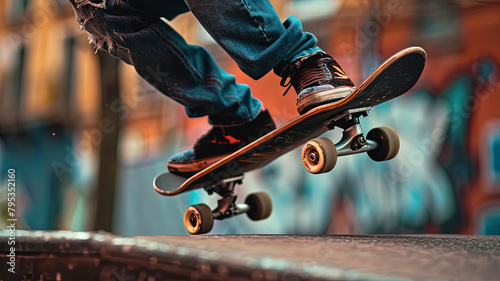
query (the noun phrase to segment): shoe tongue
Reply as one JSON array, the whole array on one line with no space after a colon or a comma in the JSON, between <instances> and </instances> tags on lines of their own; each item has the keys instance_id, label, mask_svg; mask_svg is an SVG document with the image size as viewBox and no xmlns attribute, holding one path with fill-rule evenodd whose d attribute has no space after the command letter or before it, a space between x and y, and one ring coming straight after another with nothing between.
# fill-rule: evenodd
<instances>
[{"instance_id":1,"label":"shoe tongue","mask_svg":"<svg viewBox=\"0 0 500 281\"><path fill-rule=\"evenodd\" d=\"M332 57L328 56L327 57L323 57L322 60L325 62L335 62L335 61Z\"/></svg>"},{"instance_id":2,"label":"shoe tongue","mask_svg":"<svg viewBox=\"0 0 500 281\"><path fill-rule=\"evenodd\" d=\"M335 63L335 60L331 57L327 55L321 55L320 53L320 55L312 57L312 58L307 60L303 62L302 67L301 65L302 70L305 68L320 68L324 66L324 64Z\"/></svg>"}]
</instances>

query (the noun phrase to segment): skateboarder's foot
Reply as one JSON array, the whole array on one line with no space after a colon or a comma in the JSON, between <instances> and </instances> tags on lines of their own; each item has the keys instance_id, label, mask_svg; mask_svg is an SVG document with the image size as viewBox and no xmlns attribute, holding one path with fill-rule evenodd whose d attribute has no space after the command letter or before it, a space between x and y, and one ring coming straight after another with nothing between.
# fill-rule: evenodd
<instances>
[{"instance_id":1,"label":"skateboarder's foot","mask_svg":"<svg viewBox=\"0 0 500 281\"><path fill-rule=\"evenodd\" d=\"M262 110L256 118L250 122L238 125L224 126L213 126L210 131L197 140L194 148L177 154L173 156L169 159L168 166L169 171L173 173L186 176L191 175L201 170L210 165L270 132L276 128L275 124L267 110Z\"/></svg>"},{"instance_id":2,"label":"skateboarder's foot","mask_svg":"<svg viewBox=\"0 0 500 281\"><path fill-rule=\"evenodd\" d=\"M286 93L292 85L297 93L297 109L300 115L315 107L323 104L330 103L343 98L350 94L355 88L352 82L339 65L332 57L323 52L319 52L305 57L291 63L287 66L282 74L283 78L281 82L281 86L288 86Z\"/></svg>"}]
</instances>

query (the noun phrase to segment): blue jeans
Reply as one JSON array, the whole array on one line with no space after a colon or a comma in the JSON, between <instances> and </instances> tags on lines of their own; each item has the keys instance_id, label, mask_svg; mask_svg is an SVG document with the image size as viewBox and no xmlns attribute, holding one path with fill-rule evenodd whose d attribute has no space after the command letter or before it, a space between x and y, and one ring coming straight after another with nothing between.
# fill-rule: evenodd
<instances>
[{"instance_id":1,"label":"blue jeans","mask_svg":"<svg viewBox=\"0 0 500 281\"><path fill-rule=\"evenodd\" d=\"M252 95L250 88L246 85L236 83L235 78L219 67L209 52L203 47L189 44L160 17L171 19L182 13L191 11L208 32L225 51L234 59L242 71L254 79L259 79L273 69L294 60L321 50L316 44L317 40L312 34L303 32L300 21L295 17L289 17L283 24L268 0L134 0L70 0L80 26L87 31L90 40L99 49L107 51L112 55L135 67L138 74L164 94L183 104L189 117L209 116L209 121L216 125L238 124L252 120L259 113L262 103Z\"/></svg>"}]
</instances>

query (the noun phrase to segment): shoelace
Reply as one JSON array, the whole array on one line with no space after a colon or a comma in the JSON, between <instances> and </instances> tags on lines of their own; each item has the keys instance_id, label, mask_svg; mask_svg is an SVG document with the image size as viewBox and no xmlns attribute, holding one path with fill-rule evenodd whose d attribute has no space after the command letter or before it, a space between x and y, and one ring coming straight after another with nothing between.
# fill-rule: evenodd
<instances>
[{"instance_id":1,"label":"shoelace","mask_svg":"<svg viewBox=\"0 0 500 281\"><path fill-rule=\"evenodd\" d=\"M325 75L330 73L326 64L332 61L326 58L322 58L310 63L305 66L299 62L290 67L288 71L282 79L280 85L287 88L283 96L287 94L289 90L293 85L298 93L299 92L308 85L318 81L324 79ZM306 68L305 72L300 70ZM285 82L290 78L288 83Z\"/></svg>"}]
</instances>

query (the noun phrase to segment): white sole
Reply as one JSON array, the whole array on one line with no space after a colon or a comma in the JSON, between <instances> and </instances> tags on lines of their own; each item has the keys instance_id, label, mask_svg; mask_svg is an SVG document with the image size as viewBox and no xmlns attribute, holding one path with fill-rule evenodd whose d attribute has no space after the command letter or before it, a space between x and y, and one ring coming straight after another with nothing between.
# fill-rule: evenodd
<instances>
[{"instance_id":1,"label":"white sole","mask_svg":"<svg viewBox=\"0 0 500 281\"><path fill-rule=\"evenodd\" d=\"M297 102L297 111L302 114L311 109L320 105L336 101L342 99L346 97L355 90L355 87L343 86L331 90L327 90L308 95L298 101Z\"/></svg>"}]
</instances>

